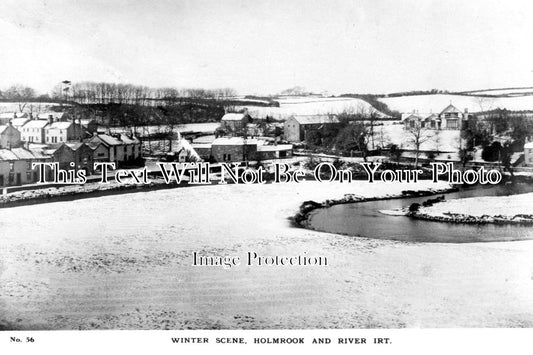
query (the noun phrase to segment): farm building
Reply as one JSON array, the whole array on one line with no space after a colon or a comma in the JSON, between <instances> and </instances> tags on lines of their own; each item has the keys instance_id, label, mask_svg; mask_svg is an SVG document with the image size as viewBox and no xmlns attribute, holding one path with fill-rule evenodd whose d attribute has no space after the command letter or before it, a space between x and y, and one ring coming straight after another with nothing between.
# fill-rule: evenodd
<instances>
[{"instance_id":1,"label":"farm building","mask_svg":"<svg viewBox=\"0 0 533 355\"><path fill-rule=\"evenodd\" d=\"M290 142L300 142L305 140L309 131L320 129L326 125L335 124L339 122L335 115L293 115L286 120L284 124L284 135L286 140Z\"/></svg>"},{"instance_id":2,"label":"farm building","mask_svg":"<svg viewBox=\"0 0 533 355\"><path fill-rule=\"evenodd\" d=\"M250 116L247 112L242 113L227 113L222 117L221 122L221 128L229 134L233 135L237 135L245 129L246 125L253 122L252 118Z\"/></svg>"}]
</instances>

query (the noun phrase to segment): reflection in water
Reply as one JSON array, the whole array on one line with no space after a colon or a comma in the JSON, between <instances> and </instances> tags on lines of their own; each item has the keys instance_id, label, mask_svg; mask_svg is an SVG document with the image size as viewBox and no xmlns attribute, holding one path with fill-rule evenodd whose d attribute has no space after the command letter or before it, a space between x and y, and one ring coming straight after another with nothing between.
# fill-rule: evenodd
<instances>
[{"instance_id":1,"label":"reflection in water","mask_svg":"<svg viewBox=\"0 0 533 355\"><path fill-rule=\"evenodd\" d=\"M487 224L483 225L447 223L419 220L403 216L392 216L381 214L378 210L387 210L405 207L414 202L420 203L432 197L413 198L373 201L340 205L336 205L329 208L320 209L313 212L310 218L310 226L314 229L327 232L378 239L388 239L415 242L439 242L448 243L487 242L533 239L533 230L532 226L510 225L499 225ZM446 200L481 196L505 196L513 194L533 192L533 185L520 184L518 185L504 185L468 188L454 193L445 194Z\"/></svg>"}]
</instances>

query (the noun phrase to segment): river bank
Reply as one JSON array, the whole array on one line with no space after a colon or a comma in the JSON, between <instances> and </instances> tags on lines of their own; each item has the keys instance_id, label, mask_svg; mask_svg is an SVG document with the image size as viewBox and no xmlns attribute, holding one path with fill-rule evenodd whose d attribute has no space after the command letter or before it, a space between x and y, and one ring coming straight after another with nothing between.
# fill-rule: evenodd
<instances>
[{"instance_id":1,"label":"river bank","mask_svg":"<svg viewBox=\"0 0 533 355\"><path fill-rule=\"evenodd\" d=\"M406 214L413 218L424 220L452 223L487 224L516 224L533 225L533 193L527 193L507 196L490 196L450 200L436 201L430 205L426 206L421 206L417 209Z\"/></svg>"},{"instance_id":2,"label":"river bank","mask_svg":"<svg viewBox=\"0 0 533 355\"><path fill-rule=\"evenodd\" d=\"M397 194L388 194L370 197L365 197L352 194L346 194L341 198L324 200L323 202L318 202L311 200L305 201L300 205L299 210L295 215L290 218L294 225L299 227L308 228L309 226L309 218L312 212L318 209L331 207L337 205L364 202L382 200L429 196L449 192L457 191L457 188L446 184L446 187L434 188L426 188L418 190L403 190Z\"/></svg>"}]
</instances>

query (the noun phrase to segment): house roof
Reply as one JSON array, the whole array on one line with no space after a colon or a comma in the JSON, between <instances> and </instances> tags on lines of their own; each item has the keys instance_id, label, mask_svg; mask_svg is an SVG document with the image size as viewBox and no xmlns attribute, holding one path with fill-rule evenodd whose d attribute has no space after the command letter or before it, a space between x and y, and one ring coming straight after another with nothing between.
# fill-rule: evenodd
<instances>
[{"instance_id":1,"label":"house roof","mask_svg":"<svg viewBox=\"0 0 533 355\"><path fill-rule=\"evenodd\" d=\"M13 148L11 149L0 149L0 160L29 160L36 159L45 158L48 157L44 155L38 151L30 150L23 148Z\"/></svg>"},{"instance_id":2,"label":"house roof","mask_svg":"<svg viewBox=\"0 0 533 355\"><path fill-rule=\"evenodd\" d=\"M65 145L72 149L72 150L76 151L82 147L86 143L77 142L75 143L66 143Z\"/></svg>"},{"instance_id":3,"label":"house roof","mask_svg":"<svg viewBox=\"0 0 533 355\"><path fill-rule=\"evenodd\" d=\"M11 121L12 125L17 127L21 127L22 126L27 122L30 120L27 118L13 118Z\"/></svg>"},{"instance_id":4,"label":"house roof","mask_svg":"<svg viewBox=\"0 0 533 355\"><path fill-rule=\"evenodd\" d=\"M60 122L54 122L47 127L46 128L50 130L51 129L68 129L73 123L69 121L62 121L64 122L58 121Z\"/></svg>"},{"instance_id":5,"label":"house roof","mask_svg":"<svg viewBox=\"0 0 533 355\"><path fill-rule=\"evenodd\" d=\"M40 120L31 120L29 121L22 126L25 128L41 128L41 129L48 125L48 121Z\"/></svg>"},{"instance_id":6,"label":"house roof","mask_svg":"<svg viewBox=\"0 0 533 355\"><path fill-rule=\"evenodd\" d=\"M224 121L241 121L246 118L246 114L242 113L226 113L222 118L221 120Z\"/></svg>"},{"instance_id":7,"label":"house roof","mask_svg":"<svg viewBox=\"0 0 533 355\"><path fill-rule=\"evenodd\" d=\"M266 145L258 146L258 151L282 151L294 149L292 144L279 144L277 145Z\"/></svg>"},{"instance_id":8,"label":"house roof","mask_svg":"<svg viewBox=\"0 0 533 355\"><path fill-rule=\"evenodd\" d=\"M294 115L288 118L293 118L300 124L318 124L333 123L337 123L339 122L337 117L333 115Z\"/></svg>"},{"instance_id":9,"label":"house roof","mask_svg":"<svg viewBox=\"0 0 533 355\"><path fill-rule=\"evenodd\" d=\"M533 142L529 142L525 144L524 147L525 148L532 149L533 147Z\"/></svg>"},{"instance_id":10,"label":"house roof","mask_svg":"<svg viewBox=\"0 0 533 355\"><path fill-rule=\"evenodd\" d=\"M0 113L0 119L9 119L20 118L24 118L28 117L28 114L26 113L14 112L2 112L4 113Z\"/></svg>"},{"instance_id":11,"label":"house roof","mask_svg":"<svg viewBox=\"0 0 533 355\"><path fill-rule=\"evenodd\" d=\"M461 113L461 111L451 104L450 104L443 110L442 110L440 114L447 113Z\"/></svg>"},{"instance_id":12,"label":"house roof","mask_svg":"<svg viewBox=\"0 0 533 355\"><path fill-rule=\"evenodd\" d=\"M128 135L123 134L121 134L121 139L123 143L128 144L136 144L141 142L135 137L133 136L131 137L126 136Z\"/></svg>"},{"instance_id":13,"label":"house roof","mask_svg":"<svg viewBox=\"0 0 533 355\"><path fill-rule=\"evenodd\" d=\"M91 141L94 141L94 139L99 139L104 145L111 146L116 146L121 145L124 143L123 142L112 136L105 134L99 134L95 136Z\"/></svg>"},{"instance_id":14,"label":"house roof","mask_svg":"<svg viewBox=\"0 0 533 355\"><path fill-rule=\"evenodd\" d=\"M66 112L44 112L46 113L41 113L37 115L38 119L48 119L50 115L55 119L59 119L63 118L66 114Z\"/></svg>"},{"instance_id":15,"label":"house roof","mask_svg":"<svg viewBox=\"0 0 533 355\"><path fill-rule=\"evenodd\" d=\"M6 125L0 125L0 134L4 132L3 131L7 129L8 126Z\"/></svg>"}]
</instances>

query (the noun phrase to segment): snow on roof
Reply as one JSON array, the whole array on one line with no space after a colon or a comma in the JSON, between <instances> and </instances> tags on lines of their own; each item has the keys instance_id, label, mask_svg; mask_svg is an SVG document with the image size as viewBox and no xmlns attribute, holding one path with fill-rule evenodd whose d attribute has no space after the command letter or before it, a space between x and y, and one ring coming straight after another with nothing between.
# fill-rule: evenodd
<instances>
[{"instance_id":1,"label":"snow on roof","mask_svg":"<svg viewBox=\"0 0 533 355\"><path fill-rule=\"evenodd\" d=\"M124 143L112 136L105 134L98 134L98 135L94 137L97 138L104 143L104 145L112 146L117 145L121 145Z\"/></svg>"},{"instance_id":2,"label":"snow on roof","mask_svg":"<svg viewBox=\"0 0 533 355\"><path fill-rule=\"evenodd\" d=\"M333 123L337 123L339 122L336 116L332 115L294 115L289 118L294 118L298 123L303 124L316 124Z\"/></svg>"},{"instance_id":3,"label":"snow on roof","mask_svg":"<svg viewBox=\"0 0 533 355\"><path fill-rule=\"evenodd\" d=\"M43 158L48 157L37 151L33 151L22 148L13 148L11 149L0 149L0 160L29 160Z\"/></svg>"},{"instance_id":4,"label":"snow on roof","mask_svg":"<svg viewBox=\"0 0 533 355\"><path fill-rule=\"evenodd\" d=\"M442 110L440 114L447 113L455 113L455 112L459 113L462 112L450 103L444 110Z\"/></svg>"},{"instance_id":5,"label":"snow on roof","mask_svg":"<svg viewBox=\"0 0 533 355\"><path fill-rule=\"evenodd\" d=\"M219 138L215 139L212 143L213 146L218 145L244 145L244 141L243 138L239 137L222 137L224 138ZM255 139L246 139L246 145L257 145L258 141Z\"/></svg>"},{"instance_id":6,"label":"snow on roof","mask_svg":"<svg viewBox=\"0 0 533 355\"><path fill-rule=\"evenodd\" d=\"M258 151L264 151L262 152L269 151L279 151L290 150L294 147L293 146L292 144L281 144L277 145L266 145L258 146Z\"/></svg>"},{"instance_id":7,"label":"snow on roof","mask_svg":"<svg viewBox=\"0 0 533 355\"><path fill-rule=\"evenodd\" d=\"M29 121L29 119L27 118L13 118L11 121L12 125L16 127L20 127L24 125L25 123Z\"/></svg>"},{"instance_id":8,"label":"snow on roof","mask_svg":"<svg viewBox=\"0 0 533 355\"><path fill-rule=\"evenodd\" d=\"M221 120L224 121L240 121L244 119L246 115L243 113L226 113L222 118Z\"/></svg>"},{"instance_id":9,"label":"snow on roof","mask_svg":"<svg viewBox=\"0 0 533 355\"><path fill-rule=\"evenodd\" d=\"M131 137L126 136L128 135L123 134L121 134L121 139L123 143L128 144L136 144L141 142L135 137L133 136Z\"/></svg>"},{"instance_id":10,"label":"snow on roof","mask_svg":"<svg viewBox=\"0 0 533 355\"><path fill-rule=\"evenodd\" d=\"M64 121L62 122L53 122L49 127L48 125L47 129L68 129L72 124L73 123L68 121Z\"/></svg>"},{"instance_id":11,"label":"snow on roof","mask_svg":"<svg viewBox=\"0 0 533 355\"><path fill-rule=\"evenodd\" d=\"M26 123L25 123L23 127L26 128L43 128L48 125L48 121L42 120L31 120Z\"/></svg>"},{"instance_id":12,"label":"snow on roof","mask_svg":"<svg viewBox=\"0 0 533 355\"><path fill-rule=\"evenodd\" d=\"M23 118L27 117L29 115L27 113L13 112L2 112L4 113L0 113L0 119L4 119Z\"/></svg>"},{"instance_id":13,"label":"snow on roof","mask_svg":"<svg viewBox=\"0 0 533 355\"><path fill-rule=\"evenodd\" d=\"M7 129L8 126L6 125L0 125L0 134L6 129Z\"/></svg>"},{"instance_id":14,"label":"snow on roof","mask_svg":"<svg viewBox=\"0 0 533 355\"><path fill-rule=\"evenodd\" d=\"M533 147L533 142L529 142L525 144L524 147L525 148L532 149Z\"/></svg>"},{"instance_id":15,"label":"snow on roof","mask_svg":"<svg viewBox=\"0 0 533 355\"><path fill-rule=\"evenodd\" d=\"M66 145L70 148L75 151L77 150L84 145L84 143L78 142L74 143L68 143L64 144Z\"/></svg>"},{"instance_id":16,"label":"snow on roof","mask_svg":"<svg viewBox=\"0 0 533 355\"><path fill-rule=\"evenodd\" d=\"M41 113L37 115L38 119L47 119L51 116L55 119L59 119L63 118L66 114L66 112L44 112L46 113Z\"/></svg>"}]
</instances>

